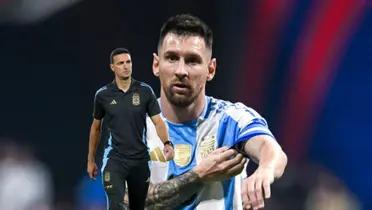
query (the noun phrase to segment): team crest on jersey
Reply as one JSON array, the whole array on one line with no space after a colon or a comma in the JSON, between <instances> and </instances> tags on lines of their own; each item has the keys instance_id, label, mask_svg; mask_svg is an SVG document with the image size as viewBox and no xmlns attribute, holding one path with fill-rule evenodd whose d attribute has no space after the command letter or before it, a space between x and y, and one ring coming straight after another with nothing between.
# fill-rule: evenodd
<instances>
[{"instance_id":1,"label":"team crest on jersey","mask_svg":"<svg viewBox=\"0 0 372 210\"><path fill-rule=\"evenodd\" d=\"M200 143L198 150L199 150L199 155L202 159L204 158L215 149L215 146L216 138L213 134L212 136L205 136Z\"/></svg>"},{"instance_id":2,"label":"team crest on jersey","mask_svg":"<svg viewBox=\"0 0 372 210\"><path fill-rule=\"evenodd\" d=\"M189 164L191 160L191 156L192 148L190 144L176 144L175 147L174 151L175 153L174 157L174 161L178 166L183 167Z\"/></svg>"},{"instance_id":3,"label":"team crest on jersey","mask_svg":"<svg viewBox=\"0 0 372 210\"><path fill-rule=\"evenodd\" d=\"M133 94L132 99L132 104L136 106L140 105L140 96L137 92Z\"/></svg>"}]
</instances>

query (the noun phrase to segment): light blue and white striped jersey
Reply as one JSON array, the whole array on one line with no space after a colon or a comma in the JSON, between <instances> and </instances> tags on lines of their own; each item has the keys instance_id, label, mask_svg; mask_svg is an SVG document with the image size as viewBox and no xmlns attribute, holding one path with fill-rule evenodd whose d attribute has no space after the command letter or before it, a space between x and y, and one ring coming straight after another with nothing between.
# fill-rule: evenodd
<instances>
[{"instance_id":1,"label":"light blue and white striped jersey","mask_svg":"<svg viewBox=\"0 0 372 210\"><path fill-rule=\"evenodd\" d=\"M206 104L202 113L199 118L190 122L179 124L170 122L163 118L168 126L169 137L174 145L175 155L173 161L165 162L162 153L163 145L157 134L154 126L150 118L147 119L147 140L152 162L150 165L151 171L151 182L156 183L164 181L171 177L178 176L190 170L212 151L220 147L225 146L230 147L240 142L248 140L257 135L268 135L273 136L269 129L265 120L257 112L241 103L234 103L206 96ZM202 188L193 198L178 209L217 210L222 210L231 209L238 210L242 209L241 190L241 183L243 176L245 176L245 169L241 174L221 182L211 182L204 184Z\"/></svg>"}]
</instances>

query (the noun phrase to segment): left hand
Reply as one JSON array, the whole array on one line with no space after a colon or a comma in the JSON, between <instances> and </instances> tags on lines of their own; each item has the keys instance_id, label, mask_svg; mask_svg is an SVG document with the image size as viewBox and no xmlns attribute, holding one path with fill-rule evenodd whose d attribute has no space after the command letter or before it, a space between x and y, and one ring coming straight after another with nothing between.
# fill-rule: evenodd
<instances>
[{"instance_id":1,"label":"left hand","mask_svg":"<svg viewBox=\"0 0 372 210\"><path fill-rule=\"evenodd\" d=\"M216 149L210 153L197 164L193 169L193 170L199 177L203 182L216 181L220 181L225 180L240 173L243 170L246 160L242 155L237 153L237 151L233 149L229 149L226 147L221 147Z\"/></svg>"},{"instance_id":2,"label":"left hand","mask_svg":"<svg viewBox=\"0 0 372 210\"><path fill-rule=\"evenodd\" d=\"M174 156L174 150L172 146L168 144L167 144L165 145L164 146L163 151L166 161L172 160Z\"/></svg>"},{"instance_id":3,"label":"left hand","mask_svg":"<svg viewBox=\"0 0 372 210\"><path fill-rule=\"evenodd\" d=\"M242 185L242 192L241 192L243 204L243 209L247 210L251 209L255 210L264 208L264 199L268 199L271 195L271 191L270 186L274 180L274 168L266 167L259 167L251 176L243 180Z\"/></svg>"}]
</instances>

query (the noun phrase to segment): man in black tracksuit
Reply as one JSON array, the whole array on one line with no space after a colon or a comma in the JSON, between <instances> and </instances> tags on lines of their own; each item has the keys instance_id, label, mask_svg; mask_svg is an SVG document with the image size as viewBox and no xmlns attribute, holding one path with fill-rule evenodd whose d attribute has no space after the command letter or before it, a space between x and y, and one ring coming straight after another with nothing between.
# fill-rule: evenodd
<instances>
[{"instance_id":1,"label":"man in black tracksuit","mask_svg":"<svg viewBox=\"0 0 372 210\"><path fill-rule=\"evenodd\" d=\"M109 138L107 146L105 150L103 161L103 183L108 199L108 210L123 210L123 198L125 190L125 181L128 186L129 201L130 209L135 210L143 210L149 183L150 172L148 164L149 158L145 137L146 127L146 114L149 115L155 126L158 135L164 144L164 154L167 160L173 159L173 146L168 139L168 134L166 126L160 116L160 108L155 96L150 86L142 82L134 80L131 76L132 72L132 62L130 54L128 50L124 48L118 48L113 50L110 56L110 66L115 75L114 81L99 89L96 93L94 103L93 121L90 132L87 171L90 177L93 178L97 175L98 169L95 160L96 152L100 137L103 117L109 133Z\"/></svg>"}]
</instances>

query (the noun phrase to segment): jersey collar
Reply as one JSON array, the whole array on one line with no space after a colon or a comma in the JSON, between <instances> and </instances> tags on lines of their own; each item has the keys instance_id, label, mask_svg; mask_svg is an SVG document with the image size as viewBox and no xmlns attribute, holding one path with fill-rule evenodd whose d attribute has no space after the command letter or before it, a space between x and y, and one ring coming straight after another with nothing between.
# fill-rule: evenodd
<instances>
[{"instance_id":1,"label":"jersey collar","mask_svg":"<svg viewBox=\"0 0 372 210\"><path fill-rule=\"evenodd\" d=\"M131 91L133 89L134 85L137 81L132 77L131 79L131 83L129 89L125 92L119 88L118 87L116 82L115 79L113 80L111 84L113 88L114 89L118 91L126 93Z\"/></svg>"},{"instance_id":2,"label":"jersey collar","mask_svg":"<svg viewBox=\"0 0 372 210\"><path fill-rule=\"evenodd\" d=\"M211 98L209 96L205 96L205 104L202 112L197 119L192 120L188 122L182 123L183 124L196 123L198 124L204 121L207 117L209 113L210 108L210 104ZM161 117L167 121L168 122L174 124L174 123L167 120L164 116L162 112L161 113ZM159 104L161 110L161 104L160 97L156 100L158 100L158 104Z\"/></svg>"}]
</instances>

